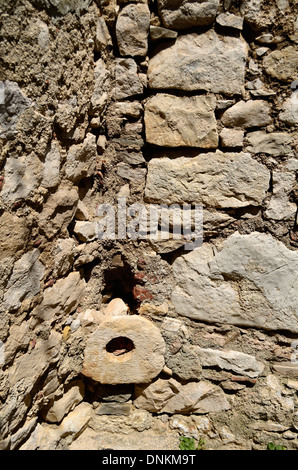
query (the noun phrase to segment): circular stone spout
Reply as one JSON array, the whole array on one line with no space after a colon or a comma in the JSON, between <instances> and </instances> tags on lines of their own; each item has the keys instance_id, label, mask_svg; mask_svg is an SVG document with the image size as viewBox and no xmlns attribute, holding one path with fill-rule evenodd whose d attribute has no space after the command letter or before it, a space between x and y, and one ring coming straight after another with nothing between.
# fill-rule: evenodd
<instances>
[{"instance_id":1,"label":"circular stone spout","mask_svg":"<svg viewBox=\"0 0 298 470\"><path fill-rule=\"evenodd\" d=\"M86 346L82 374L104 384L147 383L153 380L162 370L165 362L164 357L166 348L165 343L159 330L151 321L133 314L132 316L114 316L103 321L98 328L89 338Z\"/></svg>"}]
</instances>

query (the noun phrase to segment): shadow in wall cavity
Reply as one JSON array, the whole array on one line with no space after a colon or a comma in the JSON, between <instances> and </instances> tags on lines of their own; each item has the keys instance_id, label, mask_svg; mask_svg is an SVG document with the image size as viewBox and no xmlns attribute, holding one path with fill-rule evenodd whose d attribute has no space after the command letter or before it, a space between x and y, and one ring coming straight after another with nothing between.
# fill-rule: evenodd
<instances>
[{"instance_id":1,"label":"shadow in wall cavity","mask_svg":"<svg viewBox=\"0 0 298 470\"><path fill-rule=\"evenodd\" d=\"M133 295L133 289L136 284L136 280L134 279L134 275L129 265L123 262L124 265L115 267L105 271L104 276L104 283L105 287L102 294L108 296L110 300L117 298L121 298L129 307L132 314L136 313L137 305L138 305Z\"/></svg>"}]
</instances>

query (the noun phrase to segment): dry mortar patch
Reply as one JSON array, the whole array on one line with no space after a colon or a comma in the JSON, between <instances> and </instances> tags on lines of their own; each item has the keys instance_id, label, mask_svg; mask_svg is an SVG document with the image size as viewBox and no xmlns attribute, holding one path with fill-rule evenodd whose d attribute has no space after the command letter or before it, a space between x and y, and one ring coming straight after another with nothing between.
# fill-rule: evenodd
<instances>
[{"instance_id":1,"label":"dry mortar patch","mask_svg":"<svg viewBox=\"0 0 298 470\"><path fill-rule=\"evenodd\" d=\"M74 0L2 0L0 7L2 38L0 65L0 350L0 450L85 450L118 449L179 450L179 437L189 438L207 449L266 450L268 443L298 450L297 396L298 386L297 340L298 328L297 131L298 121L297 58L298 26L294 0L130 0ZM190 232L198 244L187 244Z\"/></svg>"}]
</instances>

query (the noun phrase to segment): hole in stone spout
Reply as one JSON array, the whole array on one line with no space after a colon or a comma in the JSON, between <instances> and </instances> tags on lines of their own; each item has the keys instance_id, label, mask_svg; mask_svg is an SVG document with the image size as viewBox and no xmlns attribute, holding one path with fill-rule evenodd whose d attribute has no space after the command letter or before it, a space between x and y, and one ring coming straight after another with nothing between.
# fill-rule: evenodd
<instances>
[{"instance_id":1,"label":"hole in stone spout","mask_svg":"<svg viewBox=\"0 0 298 470\"><path fill-rule=\"evenodd\" d=\"M134 348L134 344L129 338L125 337L116 337L109 341L106 346L106 350L107 352L112 354L115 356L121 356L133 350Z\"/></svg>"}]
</instances>

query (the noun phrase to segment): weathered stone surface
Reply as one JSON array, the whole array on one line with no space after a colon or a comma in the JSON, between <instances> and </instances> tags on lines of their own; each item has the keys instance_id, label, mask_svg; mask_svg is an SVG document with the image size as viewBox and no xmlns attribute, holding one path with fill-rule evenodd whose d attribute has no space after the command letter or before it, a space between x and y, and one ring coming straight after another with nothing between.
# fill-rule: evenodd
<instances>
[{"instance_id":1,"label":"weathered stone surface","mask_svg":"<svg viewBox=\"0 0 298 470\"><path fill-rule=\"evenodd\" d=\"M265 126L271 123L272 121L270 114L271 109L269 104L265 101L259 100L249 100L248 102L240 101L230 108L223 113L222 120L223 124L228 127L244 127L242 128L260 127Z\"/></svg>"},{"instance_id":2,"label":"weathered stone surface","mask_svg":"<svg viewBox=\"0 0 298 470\"><path fill-rule=\"evenodd\" d=\"M57 362L59 358L61 336L57 331L52 331L48 339L38 339L34 349L16 359L9 371L9 382L11 387L14 387L16 384L21 383L26 386L26 393L30 392L37 382L51 365Z\"/></svg>"},{"instance_id":3,"label":"weathered stone surface","mask_svg":"<svg viewBox=\"0 0 298 470\"><path fill-rule=\"evenodd\" d=\"M272 195L265 212L265 217L274 220L287 220L296 216L297 208L295 203L290 201L290 195L294 190L296 182L296 172L298 169L298 162L294 159L290 159L283 166L276 170L273 170L272 175Z\"/></svg>"},{"instance_id":4,"label":"weathered stone surface","mask_svg":"<svg viewBox=\"0 0 298 470\"><path fill-rule=\"evenodd\" d=\"M154 382L149 385L137 385L135 388L135 394L136 398L134 401L134 405L138 408L144 409L151 412L155 413L161 411L167 402L178 393L182 388L181 384L172 378L168 380L159 378Z\"/></svg>"},{"instance_id":5,"label":"weathered stone surface","mask_svg":"<svg viewBox=\"0 0 298 470\"><path fill-rule=\"evenodd\" d=\"M297 269L298 257L296 252L288 249L280 242L275 240L271 235L254 232L248 235L241 235L236 232L225 241L221 251L214 254L211 246L206 244L176 260L173 265L174 272L177 284L173 292L172 301L177 313L194 319L212 322L227 323L273 330L283 329L298 332L297 293ZM238 285L238 290L234 285L235 281Z\"/></svg>"},{"instance_id":6,"label":"weathered stone surface","mask_svg":"<svg viewBox=\"0 0 298 470\"><path fill-rule=\"evenodd\" d=\"M66 177L74 183L78 183L81 179L92 176L95 170L97 157L96 135L89 133L81 144L71 146L67 155L65 169Z\"/></svg>"},{"instance_id":7,"label":"weathered stone surface","mask_svg":"<svg viewBox=\"0 0 298 470\"><path fill-rule=\"evenodd\" d=\"M99 52L104 48L108 46L108 45L112 46L112 40L108 29L104 18L103 17L99 17L97 21L96 33L95 42L95 50Z\"/></svg>"},{"instance_id":8,"label":"weathered stone surface","mask_svg":"<svg viewBox=\"0 0 298 470\"><path fill-rule=\"evenodd\" d=\"M283 82L288 82L293 80L297 78L298 72L298 51L294 46L290 46L280 50L276 50L267 55L266 56L263 61L263 66L266 73L275 78Z\"/></svg>"},{"instance_id":9,"label":"weathered stone surface","mask_svg":"<svg viewBox=\"0 0 298 470\"><path fill-rule=\"evenodd\" d=\"M250 133L246 135L249 145L246 150L252 153L263 153L268 154L272 156L293 156L293 151L291 145L293 138L291 134L283 133L279 132L267 133L263 131L258 131Z\"/></svg>"},{"instance_id":10,"label":"weathered stone surface","mask_svg":"<svg viewBox=\"0 0 298 470\"><path fill-rule=\"evenodd\" d=\"M34 0L33 3L39 8L44 8L50 12L54 8L61 15L65 15L70 12L75 12L79 15L88 9L88 7L92 0L74 0L70 1L60 0Z\"/></svg>"},{"instance_id":11,"label":"weathered stone surface","mask_svg":"<svg viewBox=\"0 0 298 470\"><path fill-rule=\"evenodd\" d=\"M84 396L84 383L81 381L74 381L68 389L62 396L57 399L52 399L48 405L42 410L42 414L43 418L48 422L53 423L57 423L61 422L65 415L66 415L77 405L83 400Z\"/></svg>"},{"instance_id":12,"label":"weathered stone surface","mask_svg":"<svg viewBox=\"0 0 298 470\"><path fill-rule=\"evenodd\" d=\"M93 93L91 97L91 109L90 111L92 115L100 115L104 110L109 98L110 85L110 81L111 75L103 59L99 59L95 64L94 73L94 88Z\"/></svg>"},{"instance_id":13,"label":"weathered stone surface","mask_svg":"<svg viewBox=\"0 0 298 470\"><path fill-rule=\"evenodd\" d=\"M97 237L96 226L96 222L94 221L76 221L73 230L73 232L80 241L84 242L88 241L89 242L95 240Z\"/></svg>"},{"instance_id":14,"label":"weathered stone surface","mask_svg":"<svg viewBox=\"0 0 298 470\"><path fill-rule=\"evenodd\" d=\"M145 106L145 121L146 139L148 143L168 147L178 147L180 146L210 148L216 148L218 144L218 137L214 112L216 103L215 97L211 96L175 97L168 94L158 94L149 99Z\"/></svg>"},{"instance_id":15,"label":"weathered stone surface","mask_svg":"<svg viewBox=\"0 0 298 470\"><path fill-rule=\"evenodd\" d=\"M220 367L221 369L234 371L232 372L253 378L258 377L263 371L265 366L261 362L257 361L255 357L238 351L227 350L217 350L206 348L194 347L197 354L201 362L203 367L216 366Z\"/></svg>"},{"instance_id":16,"label":"weathered stone surface","mask_svg":"<svg viewBox=\"0 0 298 470\"><path fill-rule=\"evenodd\" d=\"M58 427L54 428L47 425L38 424L36 428L29 438L20 448L20 450L56 450L59 443L63 438L64 447L66 445L70 445L75 439L84 429L90 420L93 414L93 409L91 404L87 403L81 403L71 412L66 416Z\"/></svg>"},{"instance_id":17,"label":"weathered stone surface","mask_svg":"<svg viewBox=\"0 0 298 470\"><path fill-rule=\"evenodd\" d=\"M116 25L116 35L119 49L121 56L144 56L147 54L148 46L148 38L150 22L150 11L147 4L131 4L124 7L119 13Z\"/></svg>"},{"instance_id":18,"label":"weathered stone surface","mask_svg":"<svg viewBox=\"0 0 298 470\"><path fill-rule=\"evenodd\" d=\"M269 186L270 175L268 170L254 160L246 153L223 153L218 151L214 153L201 154L191 158L181 157L173 160L168 158L153 159L149 162L147 180L145 191L145 200L149 202L169 204L197 203L207 207L221 208L242 207L249 205L260 205Z\"/></svg>"},{"instance_id":19,"label":"weathered stone surface","mask_svg":"<svg viewBox=\"0 0 298 470\"><path fill-rule=\"evenodd\" d=\"M75 244L74 239L68 238L66 239L58 239L55 245L54 251L55 265L55 272L58 276L62 276L66 274L70 269L72 265L74 258L74 254Z\"/></svg>"},{"instance_id":20,"label":"weathered stone surface","mask_svg":"<svg viewBox=\"0 0 298 470\"><path fill-rule=\"evenodd\" d=\"M131 414L132 410L132 405L127 403L122 404L116 403L103 403L96 412L97 415L102 415L123 416L128 416Z\"/></svg>"},{"instance_id":21,"label":"weathered stone surface","mask_svg":"<svg viewBox=\"0 0 298 470\"><path fill-rule=\"evenodd\" d=\"M16 158L12 156L7 159L5 167L4 180L3 189L1 193L1 197L3 202L10 205L20 200L25 200L33 196L38 188L42 180L43 165L41 161L37 158L35 154L30 154L30 155Z\"/></svg>"},{"instance_id":22,"label":"weathered stone surface","mask_svg":"<svg viewBox=\"0 0 298 470\"><path fill-rule=\"evenodd\" d=\"M115 98L119 100L143 93L143 86L137 73L137 65L133 58L121 58L115 60Z\"/></svg>"},{"instance_id":23,"label":"weathered stone surface","mask_svg":"<svg viewBox=\"0 0 298 470\"><path fill-rule=\"evenodd\" d=\"M153 412L159 412L173 414L206 413L218 412L226 410L230 408L229 404L220 388L205 381L195 382L189 382L183 385L171 378L170 380L159 379L151 384L136 388L137 397L134 403L137 407Z\"/></svg>"},{"instance_id":24,"label":"weathered stone surface","mask_svg":"<svg viewBox=\"0 0 298 470\"><path fill-rule=\"evenodd\" d=\"M242 30L243 26L243 18L240 17L235 15L228 12L221 14L217 16L216 21L216 23L223 27L239 30Z\"/></svg>"},{"instance_id":25,"label":"weathered stone surface","mask_svg":"<svg viewBox=\"0 0 298 470\"><path fill-rule=\"evenodd\" d=\"M212 24L215 18L219 4L219 0L159 0L157 2L159 14L164 24L167 28L182 29L198 26L208 25Z\"/></svg>"},{"instance_id":26,"label":"weathered stone surface","mask_svg":"<svg viewBox=\"0 0 298 470\"><path fill-rule=\"evenodd\" d=\"M290 126L294 126L298 124L298 91L292 93L291 97L285 100L282 110L279 115L279 119L283 122Z\"/></svg>"},{"instance_id":27,"label":"weathered stone surface","mask_svg":"<svg viewBox=\"0 0 298 470\"><path fill-rule=\"evenodd\" d=\"M104 309L103 313L107 316L127 315L128 311L128 307L124 302L123 300L119 298L114 298L116 299L111 300L108 304Z\"/></svg>"},{"instance_id":28,"label":"weathered stone surface","mask_svg":"<svg viewBox=\"0 0 298 470\"><path fill-rule=\"evenodd\" d=\"M79 272L72 272L65 278L58 280L53 287L47 288L44 292L44 296L43 300L32 312L32 316L40 321L41 320L49 322L54 322L57 318L74 311L77 307L84 293L86 284L84 279L82 279Z\"/></svg>"},{"instance_id":29,"label":"weathered stone surface","mask_svg":"<svg viewBox=\"0 0 298 470\"><path fill-rule=\"evenodd\" d=\"M59 143L56 141L52 141L51 146L49 151L46 155L44 164L43 169L43 175L42 179L41 184L44 188L51 189L56 187L59 185L60 177L60 152Z\"/></svg>"},{"instance_id":30,"label":"weathered stone surface","mask_svg":"<svg viewBox=\"0 0 298 470\"><path fill-rule=\"evenodd\" d=\"M244 19L253 29L257 31L268 27L273 24L276 11L274 5L270 5L270 9L266 8L266 4L265 0L241 0L240 5L240 12Z\"/></svg>"},{"instance_id":31,"label":"weathered stone surface","mask_svg":"<svg viewBox=\"0 0 298 470\"><path fill-rule=\"evenodd\" d=\"M5 82L1 82L1 84L4 89L3 94L4 98L4 102L1 106L0 125L0 139L14 139L16 132L16 128L21 115L27 108L31 106L32 101L23 94L19 87L17 83L6 80Z\"/></svg>"},{"instance_id":32,"label":"weathered stone surface","mask_svg":"<svg viewBox=\"0 0 298 470\"><path fill-rule=\"evenodd\" d=\"M171 370L173 374L174 374L182 380L197 380L200 378L202 369L201 360L197 352L196 348L190 345L184 345L176 354L170 355L167 361L167 365Z\"/></svg>"},{"instance_id":33,"label":"weathered stone surface","mask_svg":"<svg viewBox=\"0 0 298 470\"><path fill-rule=\"evenodd\" d=\"M71 222L75 214L79 198L77 190L74 188L66 185L60 187L56 192L50 195L45 204L42 212L39 217L39 226L48 238L51 238L59 232L63 232Z\"/></svg>"},{"instance_id":34,"label":"weathered stone surface","mask_svg":"<svg viewBox=\"0 0 298 470\"><path fill-rule=\"evenodd\" d=\"M165 28L157 26L151 25L150 26L150 39L153 41L167 39L176 39L178 35L177 31L175 31Z\"/></svg>"},{"instance_id":35,"label":"weathered stone surface","mask_svg":"<svg viewBox=\"0 0 298 470\"><path fill-rule=\"evenodd\" d=\"M38 249L34 249L26 253L15 263L14 268L7 285L7 290L4 296L4 306L9 311L15 311L20 307L23 300L31 298L40 292L40 282L44 275L44 267L38 258L39 258L40 253Z\"/></svg>"},{"instance_id":36,"label":"weathered stone surface","mask_svg":"<svg viewBox=\"0 0 298 470\"><path fill-rule=\"evenodd\" d=\"M134 316L114 316L102 322L97 330L89 337L85 351L85 355L82 373L96 381L106 384L135 383L144 383L149 382L158 375L164 365L165 343L157 327L147 319L132 315ZM106 348L110 341L119 338L128 338L133 344L133 349L127 351L120 355L116 355L112 352L108 352Z\"/></svg>"},{"instance_id":37,"label":"weathered stone surface","mask_svg":"<svg viewBox=\"0 0 298 470\"><path fill-rule=\"evenodd\" d=\"M240 94L244 85L244 77L245 63L247 55L247 45L242 39L231 37L220 38L212 29L207 32L199 35L195 33L183 35L178 37L174 45L158 52L149 62L148 73L149 87L159 89L174 89L190 91L199 90L203 90L210 91L214 93Z\"/></svg>"},{"instance_id":38,"label":"weathered stone surface","mask_svg":"<svg viewBox=\"0 0 298 470\"><path fill-rule=\"evenodd\" d=\"M281 362L279 363L274 363L273 366L272 365L274 371L278 373L287 377L298 377L298 367L297 363L287 362Z\"/></svg>"},{"instance_id":39,"label":"weathered stone surface","mask_svg":"<svg viewBox=\"0 0 298 470\"><path fill-rule=\"evenodd\" d=\"M23 249L26 244L29 235L29 231L26 226L26 222L25 218L20 218L8 212L4 212L0 218L0 260L16 255L19 251Z\"/></svg>"},{"instance_id":40,"label":"weathered stone surface","mask_svg":"<svg viewBox=\"0 0 298 470\"><path fill-rule=\"evenodd\" d=\"M220 140L222 147L227 148L238 147L242 147L243 145L244 131L242 130L223 128L220 134Z\"/></svg>"}]
</instances>

